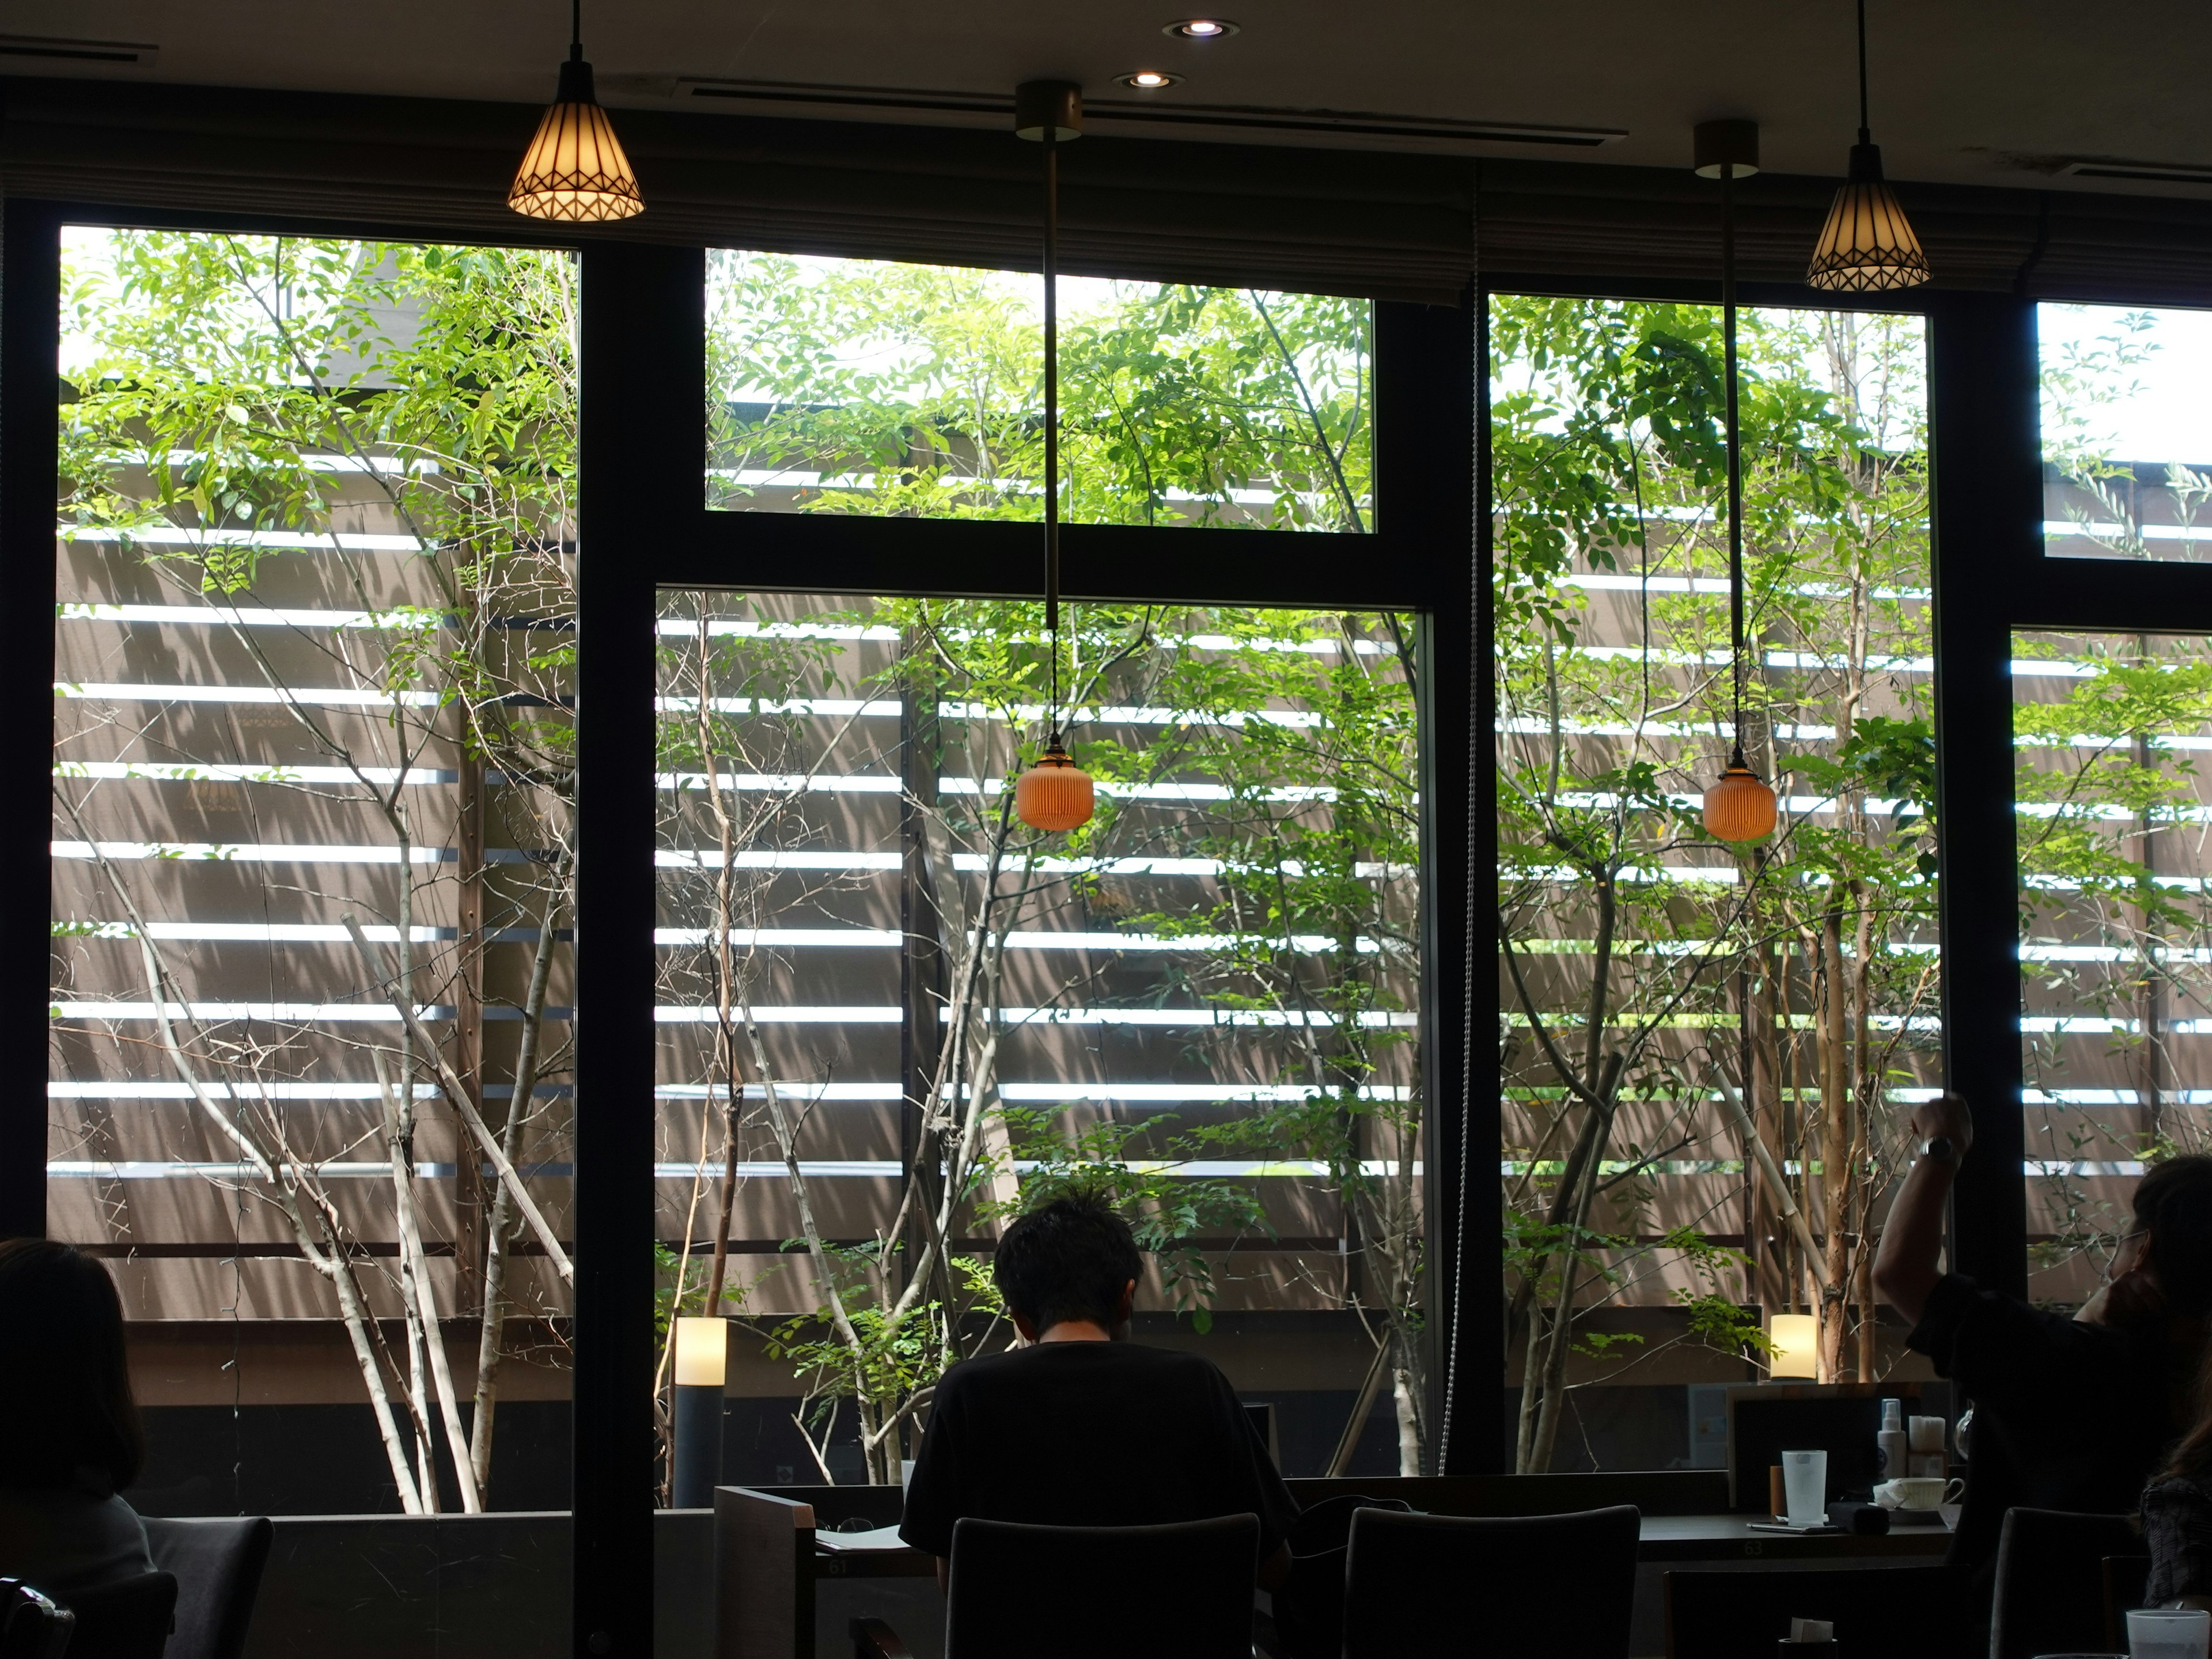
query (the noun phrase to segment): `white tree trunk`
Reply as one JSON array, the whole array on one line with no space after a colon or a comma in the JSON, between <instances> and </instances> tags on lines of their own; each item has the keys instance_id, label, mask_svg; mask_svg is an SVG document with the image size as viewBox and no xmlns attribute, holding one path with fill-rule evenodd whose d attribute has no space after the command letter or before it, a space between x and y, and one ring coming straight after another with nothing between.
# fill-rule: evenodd
<instances>
[{"instance_id":1,"label":"white tree trunk","mask_svg":"<svg viewBox=\"0 0 2212 1659\"><path fill-rule=\"evenodd\" d=\"M1418 1419L1410 1374L1401 1368L1394 1376L1394 1399L1397 1418L1400 1475L1415 1477L1421 1474L1421 1449Z\"/></svg>"}]
</instances>

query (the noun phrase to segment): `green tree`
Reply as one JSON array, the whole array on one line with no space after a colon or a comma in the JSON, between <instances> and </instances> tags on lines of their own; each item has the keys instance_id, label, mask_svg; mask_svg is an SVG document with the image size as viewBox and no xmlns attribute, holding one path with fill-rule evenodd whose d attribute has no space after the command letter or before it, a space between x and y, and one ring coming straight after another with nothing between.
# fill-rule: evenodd
<instances>
[{"instance_id":1,"label":"green tree","mask_svg":"<svg viewBox=\"0 0 2212 1659\"><path fill-rule=\"evenodd\" d=\"M1790 1206L1820 1218L1824 1242L1760 1267L1768 1306L1808 1299L1822 1316L1822 1374L1872 1373L1871 1212L1893 1164L1883 1101L1928 1037L1931 730L1905 670L1925 650L1925 473L1916 337L1905 319L1754 312L1743 319L1746 566L1752 660L1743 690L1746 754L1791 799L1775 841L1758 849L1717 844L1697 817L1698 796L1724 759L1731 719L1719 313L1700 307L1498 298L1492 313L1501 822L1500 908L1513 1000L1499 1034L1518 1121L1506 1184L1510 1334L1524 1371L1516 1467L1549 1468L1573 1389L1568 1363L1580 1352L1593 1379L1617 1380L1655 1351L1601 1331L1592 1316L1663 1293L1690 1309L1681 1336L1733 1350L1756 1337L1734 1304L1754 1299L1738 1261L1704 1243L1726 1190L1656 1178L1753 1158L1712 1107L1733 1077L1774 1163L1802 1170L1789 1193L1762 1192L1767 1216Z\"/></svg>"},{"instance_id":2,"label":"green tree","mask_svg":"<svg viewBox=\"0 0 2212 1659\"><path fill-rule=\"evenodd\" d=\"M481 985L501 929L534 926L538 940L520 973L502 956L520 1026L509 1103L490 1116L458 1052L410 1018L392 1040L161 1019L161 1051L191 1091L208 1138L256 1170L246 1193L277 1210L344 1320L404 1508L436 1509L434 1444L444 1441L468 1510L485 1496L508 1316L518 1310L507 1273L514 1237L526 1226L565 1280L566 1251L514 1168L526 1141L547 1134L536 1085L562 1073L567 1054L544 1018L559 918L568 909L574 742L564 698L575 607L567 534L575 470L575 264L568 256L528 252L132 231L77 245L64 275L64 330L88 356L61 407L63 536L110 561L111 585L128 592L142 570L176 599L209 611L318 765L212 772L229 754L179 748L172 726L133 730L128 712L91 702L56 765L56 815L88 844L103 764L73 757L122 745L132 779L222 777L356 815L391 851L393 874L374 902L351 901L395 942L387 957L355 932L365 994L410 1008ZM440 1206L416 1176L417 1080L433 1085L499 1172L483 1261L466 1263L483 1308L472 1419L465 1424L445 1352L422 1228ZM542 857L494 883L481 867L458 873L483 891L487 926L449 950L418 951L425 909L451 901L454 873L417 855L437 844L419 792L442 769L459 769L510 840ZM380 1123L305 1121L270 1103L263 1085L313 1076L347 1054L368 1061L384 1091ZM368 1221L322 1171L362 1137L387 1152L400 1251L389 1268L361 1247ZM107 937L133 939L155 1006L184 1000L173 949L148 930L137 875L102 853L97 874L120 914L99 919ZM363 1281L384 1279L404 1316L404 1341L388 1344ZM370 523L403 548L397 562L363 553L359 536ZM329 898L305 882L287 893L312 907Z\"/></svg>"},{"instance_id":3,"label":"green tree","mask_svg":"<svg viewBox=\"0 0 2212 1659\"><path fill-rule=\"evenodd\" d=\"M1025 520L1042 518L1042 335L1035 282L991 271L720 252L709 265L709 504L744 507L769 483L794 488L803 510ZM1145 284L1070 284L1061 331L1063 520L1149 525L1178 520L1361 531L1372 520L1369 315L1366 303L1319 296Z\"/></svg>"},{"instance_id":4,"label":"green tree","mask_svg":"<svg viewBox=\"0 0 2212 1659\"><path fill-rule=\"evenodd\" d=\"M940 1042L928 1066L927 1113L898 1212L865 1249L839 1245L819 1227L793 1108L826 1079L778 1053L749 1012L750 986L774 969L773 952L726 965L711 949L672 959L675 996L736 1007L747 1103L722 1128L724 1147L757 1133L785 1165L821 1310L778 1335L829 1397L854 1399L872 1479L896 1479L898 1437L944 1365L1008 1333L978 1309L945 1241L1073 1188L1107 1193L1130 1218L1172 1301L1204 1329L1218 1272L1194 1240L1269 1228L1269 1211L1245 1184L1193 1176L1191 1164L1231 1155L1311 1164L1315 1186L1352 1213L1365 1282L1337 1293L1377 1315L1405 1395L1416 1403L1419 1217L1412 1171L1420 1121L1409 995L1416 970L1410 645L1395 618L1082 605L1063 638L1070 742L1100 787L1097 816L1071 836L1038 836L1012 814L1012 779L1042 743L1038 712L1049 672L1033 607L981 601L875 600L851 611L776 608L712 599L736 641L771 641L758 655L670 657L690 682L665 682L664 765L711 745L735 776L902 764L906 808L921 819L933 906L922 930L942 963ZM1158 1013L1237 1042L1216 1072L1258 1097L1191 1123L1162 1114L1009 1104L1000 1090L1001 1042L1010 1028L1103 1009ZM756 672L791 640L867 629L896 635L900 649L879 672L823 654L812 696L761 698ZM1053 926L1124 933L1142 955L1115 963L1114 951L1046 985L1007 959L1011 934ZM902 761L850 724L831 724L795 750L792 722L896 696L929 735ZM667 824L672 857L705 842L708 816L676 807ZM795 891L763 880L744 915L789 914ZM693 708L731 710L708 740L690 736ZM787 816L768 841L797 848L816 831ZM683 909L714 913L702 874ZM1175 879L1146 878L1164 860Z\"/></svg>"},{"instance_id":5,"label":"green tree","mask_svg":"<svg viewBox=\"0 0 2212 1659\"><path fill-rule=\"evenodd\" d=\"M2131 1224L2111 1167L2206 1149L2205 1115L2180 1085L2187 1062L2172 1046L2212 1004L2205 941L2211 920L2197 871L2203 784L2192 753L2212 731L2212 664L2201 641L2126 635L2103 638L2021 635L2014 652L2026 667L2014 710L2023 970L2034 994L2026 1025L2030 1146L2047 1234L2030 1252L2061 1297L2087 1294L2081 1274L2060 1272L2078 1261L2100 1267ZM2128 1088L2075 1075L2067 1060L2101 1031L2105 1064Z\"/></svg>"}]
</instances>

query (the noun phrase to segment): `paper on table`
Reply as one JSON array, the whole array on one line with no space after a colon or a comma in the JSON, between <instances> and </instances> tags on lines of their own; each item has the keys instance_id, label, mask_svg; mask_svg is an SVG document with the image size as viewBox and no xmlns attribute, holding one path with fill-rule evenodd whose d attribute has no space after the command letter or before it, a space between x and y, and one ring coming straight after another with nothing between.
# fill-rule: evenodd
<instances>
[{"instance_id":1,"label":"paper on table","mask_svg":"<svg viewBox=\"0 0 2212 1659\"><path fill-rule=\"evenodd\" d=\"M900 1537L898 1525L893 1525L860 1532L835 1532L818 1530L814 1536L819 1546L838 1553L860 1553L902 1549L908 1547Z\"/></svg>"}]
</instances>

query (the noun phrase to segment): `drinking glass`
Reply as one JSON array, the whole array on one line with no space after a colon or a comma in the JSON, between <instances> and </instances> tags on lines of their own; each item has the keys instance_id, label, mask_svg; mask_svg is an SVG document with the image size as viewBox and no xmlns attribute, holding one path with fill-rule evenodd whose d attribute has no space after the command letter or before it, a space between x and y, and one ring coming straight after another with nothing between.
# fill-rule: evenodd
<instances>
[{"instance_id":1,"label":"drinking glass","mask_svg":"<svg viewBox=\"0 0 2212 1659\"><path fill-rule=\"evenodd\" d=\"M2212 1638L2212 1612L2175 1610L2137 1610L2127 1612L2126 1618L2131 1659L2207 1659L2208 1640Z\"/></svg>"},{"instance_id":2,"label":"drinking glass","mask_svg":"<svg viewBox=\"0 0 2212 1659\"><path fill-rule=\"evenodd\" d=\"M1826 1483L1827 1453L1824 1450L1783 1450L1780 1455L1784 1474L1787 1521L1793 1526L1815 1526L1826 1523Z\"/></svg>"}]
</instances>

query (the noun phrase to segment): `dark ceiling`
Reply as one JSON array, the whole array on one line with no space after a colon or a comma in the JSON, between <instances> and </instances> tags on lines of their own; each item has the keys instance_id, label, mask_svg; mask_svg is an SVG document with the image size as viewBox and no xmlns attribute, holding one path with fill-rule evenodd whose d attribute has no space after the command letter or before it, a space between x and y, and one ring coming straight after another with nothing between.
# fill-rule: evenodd
<instances>
[{"instance_id":1,"label":"dark ceiling","mask_svg":"<svg viewBox=\"0 0 2212 1659\"><path fill-rule=\"evenodd\" d=\"M1100 107L1097 131L1144 130L1106 106L1182 115L1239 109L1184 133L1253 142L1325 143L1483 155L1574 156L1600 163L1686 166L1691 125L1720 114L1757 118L1770 170L1839 173L1856 122L1851 0L1558 0L1523 5L1232 0L1235 36L1202 43L1166 37L1170 0L957 0L949 7L859 0L587 0L586 43L610 105L995 125L995 100L1028 76L1073 77ZM1870 0L1874 126L1893 177L1931 181L2212 196L2212 27L2205 0ZM0 15L4 34L141 43L158 48L148 62L114 65L0 53L8 72L540 103L550 94L568 21L562 0L8 0ZM1589 149L1480 140L1431 124L1529 124L1620 133ZM2206 168L2206 183L2085 178L2062 171L2084 159ZM1115 76L1154 68L1185 77L1164 92L1132 94ZM1343 125L1317 111L1388 117Z\"/></svg>"}]
</instances>

